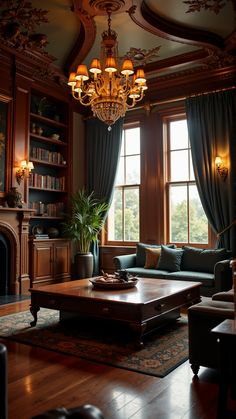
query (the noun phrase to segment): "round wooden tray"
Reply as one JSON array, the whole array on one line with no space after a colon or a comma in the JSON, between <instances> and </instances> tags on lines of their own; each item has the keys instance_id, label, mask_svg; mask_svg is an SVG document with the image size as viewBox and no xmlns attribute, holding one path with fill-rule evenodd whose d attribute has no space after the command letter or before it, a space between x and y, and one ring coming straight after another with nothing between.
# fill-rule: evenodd
<instances>
[{"instance_id":1,"label":"round wooden tray","mask_svg":"<svg viewBox=\"0 0 236 419\"><path fill-rule=\"evenodd\" d=\"M133 277L133 279L131 278L126 282L100 282L96 280L98 279L90 279L90 282L93 284L94 288L107 290L122 289L127 289L135 287L138 281L137 277Z\"/></svg>"}]
</instances>

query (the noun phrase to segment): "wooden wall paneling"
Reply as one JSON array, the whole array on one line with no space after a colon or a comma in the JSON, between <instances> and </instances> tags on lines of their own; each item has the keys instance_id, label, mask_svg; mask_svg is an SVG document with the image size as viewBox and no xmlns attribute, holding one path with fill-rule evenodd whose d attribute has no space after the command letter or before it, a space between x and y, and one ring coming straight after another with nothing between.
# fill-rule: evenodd
<instances>
[{"instance_id":1,"label":"wooden wall paneling","mask_svg":"<svg viewBox=\"0 0 236 419\"><path fill-rule=\"evenodd\" d=\"M21 212L20 215L21 219L20 224L20 294L25 295L29 293L30 284L29 269L29 242L28 244L29 238L29 226L30 216L31 214L29 210Z\"/></svg>"},{"instance_id":2,"label":"wooden wall paneling","mask_svg":"<svg viewBox=\"0 0 236 419\"><path fill-rule=\"evenodd\" d=\"M13 133L13 150L12 173L13 176L12 181L12 186L17 186L22 196L23 201L27 204L28 202L28 195L27 180L23 180L18 186L15 175L16 171L19 166L21 160L28 160L29 152L29 108L30 96L31 80L17 73L15 79L14 104L14 110Z\"/></svg>"},{"instance_id":3,"label":"wooden wall paneling","mask_svg":"<svg viewBox=\"0 0 236 419\"><path fill-rule=\"evenodd\" d=\"M0 95L11 97L12 97L12 93L13 89L12 84L12 66L13 64L12 57L9 55L0 51L0 61L1 65L0 76Z\"/></svg>"},{"instance_id":4,"label":"wooden wall paneling","mask_svg":"<svg viewBox=\"0 0 236 419\"><path fill-rule=\"evenodd\" d=\"M107 273L114 273L115 267L113 260L113 257L121 255L136 253L136 247L132 246L120 246L122 247L114 246L100 246L99 251L100 249L100 269Z\"/></svg>"},{"instance_id":5,"label":"wooden wall paneling","mask_svg":"<svg viewBox=\"0 0 236 419\"><path fill-rule=\"evenodd\" d=\"M158 243L163 242L163 199L162 195L163 181L163 166L162 131L162 127L155 113L149 113L143 120L141 131L141 153L142 157L141 170L142 181L141 194L141 216L140 237L140 241L147 243Z\"/></svg>"},{"instance_id":6,"label":"wooden wall paneling","mask_svg":"<svg viewBox=\"0 0 236 419\"><path fill-rule=\"evenodd\" d=\"M5 195L11 185L12 165L12 154L13 150L12 149L12 123L13 103L12 98L11 96L7 96L0 94L0 101L3 103L7 113L6 116L7 120L6 121L6 128L7 126L5 137L5 149L3 149L3 154L5 151L5 166L4 170L5 174L5 179L3 187L1 189L0 196L1 200L1 204L5 204ZM0 120L0 124L1 126L1 122Z\"/></svg>"}]
</instances>

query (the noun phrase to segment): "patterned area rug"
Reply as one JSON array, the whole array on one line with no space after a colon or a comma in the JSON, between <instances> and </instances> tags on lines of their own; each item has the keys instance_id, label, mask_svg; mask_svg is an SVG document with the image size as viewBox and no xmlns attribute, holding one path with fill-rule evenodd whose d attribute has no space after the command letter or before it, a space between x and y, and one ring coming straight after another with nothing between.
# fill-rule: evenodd
<instances>
[{"instance_id":1,"label":"patterned area rug","mask_svg":"<svg viewBox=\"0 0 236 419\"><path fill-rule=\"evenodd\" d=\"M8 316L0 317L0 336L8 338L15 341L70 355L77 356L89 360L154 376L163 377L185 361L188 357L188 334L187 321L186 317L182 317L176 321L174 321L156 331L149 334L144 338L144 346L140 349L135 348L130 332L127 328L106 324L99 324L94 322L86 323L82 321L79 324L70 322L62 323L59 322L59 312L47 309L41 309L38 314L38 321L36 327L31 328L29 324L32 319L30 312L23 312Z\"/></svg>"}]
</instances>

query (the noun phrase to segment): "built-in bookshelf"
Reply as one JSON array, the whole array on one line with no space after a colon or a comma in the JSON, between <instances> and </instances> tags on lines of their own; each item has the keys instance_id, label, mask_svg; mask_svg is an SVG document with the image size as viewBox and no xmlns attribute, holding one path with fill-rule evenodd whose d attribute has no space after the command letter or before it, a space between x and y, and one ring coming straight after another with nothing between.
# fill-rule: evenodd
<instances>
[{"instance_id":1,"label":"built-in bookshelf","mask_svg":"<svg viewBox=\"0 0 236 419\"><path fill-rule=\"evenodd\" d=\"M68 193L68 150L69 146L68 141L68 104L37 92L32 92L31 98L30 111L29 160L33 162L34 168L29 179L29 207L34 210L34 214L31 218L30 227L30 236L37 226L42 234L47 234L50 227L57 228L59 232L59 236L61 235L60 224L64 216L66 209Z\"/></svg>"}]
</instances>

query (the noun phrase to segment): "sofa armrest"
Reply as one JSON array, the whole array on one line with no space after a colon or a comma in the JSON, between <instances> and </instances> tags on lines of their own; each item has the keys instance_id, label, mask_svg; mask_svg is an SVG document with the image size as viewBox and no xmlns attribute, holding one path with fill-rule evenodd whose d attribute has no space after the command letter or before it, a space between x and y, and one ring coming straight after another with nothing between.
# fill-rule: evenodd
<instances>
[{"instance_id":1,"label":"sofa armrest","mask_svg":"<svg viewBox=\"0 0 236 419\"><path fill-rule=\"evenodd\" d=\"M136 265L136 254L129 254L127 255L123 255L114 257L113 260L115 265L115 269L117 270L121 269L125 269L133 267L137 266Z\"/></svg>"},{"instance_id":2,"label":"sofa armrest","mask_svg":"<svg viewBox=\"0 0 236 419\"><path fill-rule=\"evenodd\" d=\"M228 259L229 260L224 260L217 262L214 268L215 286L215 292L226 291L230 290L232 287L232 270L230 266L230 260Z\"/></svg>"}]
</instances>

